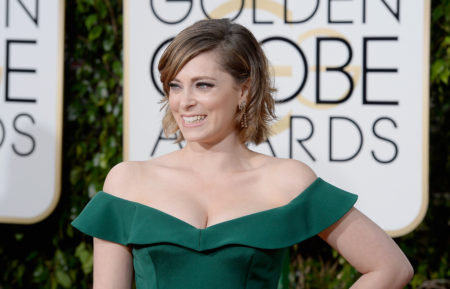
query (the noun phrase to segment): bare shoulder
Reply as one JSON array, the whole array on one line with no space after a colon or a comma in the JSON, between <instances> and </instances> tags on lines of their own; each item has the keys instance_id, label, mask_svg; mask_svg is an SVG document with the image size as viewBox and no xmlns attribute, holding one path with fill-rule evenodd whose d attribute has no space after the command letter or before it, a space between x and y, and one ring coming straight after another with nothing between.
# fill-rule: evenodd
<instances>
[{"instance_id":1,"label":"bare shoulder","mask_svg":"<svg viewBox=\"0 0 450 289\"><path fill-rule=\"evenodd\" d=\"M108 193L119 197L126 198L126 194L130 191L130 186L136 179L140 171L141 166L141 162L131 161L125 161L115 165L108 173L103 186L103 191Z\"/></svg>"},{"instance_id":2,"label":"bare shoulder","mask_svg":"<svg viewBox=\"0 0 450 289\"><path fill-rule=\"evenodd\" d=\"M104 182L103 191L118 197L130 200L134 200L136 198L136 194L140 191L147 181L151 181L152 176L156 176L155 171L157 171L158 164L157 160L140 161L125 161L117 164L110 170Z\"/></svg>"},{"instance_id":3,"label":"bare shoulder","mask_svg":"<svg viewBox=\"0 0 450 289\"><path fill-rule=\"evenodd\" d=\"M268 164L268 174L267 179L276 185L281 195L280 197L284 199L292 199L296 197L315 181L317 177L314 171L309 166L302 162L297 160L280 158L271 158Z\"/></svg>"},{"instance_id":4,"label":"bare shoulder","mask_svg":"<svg viewBox=\"0 0 450 289\"><path fill-rule=\"evenodd\" d=\"M125 161L117 164L110 170L104 182L103 191L107 193L124 199L133 200L139 199L142 192L147 192L152 191L147 188L157 185L163 171L167 170L167 167L171 167L171 160L174 156L167 155L144 161Z\"/></svg>"},{"instance_id":5,"label":"bare shoulder","mask_svg":"<svg viewBox=\"0 0 450 289\"><path fill-rule=\"evenodd\" d=\"M300 189L304 189L317 179L315 172L306 164L300 161L292 159L287 159L277 158L274 164L274 170L277 178L281 179L284 183L291 184Z\"/></svg>"},{"instance_id":6,"label":"bare shoulder","mask_svg":"<svg viewBox=\"0 0 450 289\"><path fill-rule=\"evenodd\" d=\"M283 171L283 175L290 177L299 178L303 179L307 182L314 181L317 177L313 170L309 166L302 162L297 160L291 159L280 158L276 158L274 164L279 171Z\"/></svg>"}]
</instances>

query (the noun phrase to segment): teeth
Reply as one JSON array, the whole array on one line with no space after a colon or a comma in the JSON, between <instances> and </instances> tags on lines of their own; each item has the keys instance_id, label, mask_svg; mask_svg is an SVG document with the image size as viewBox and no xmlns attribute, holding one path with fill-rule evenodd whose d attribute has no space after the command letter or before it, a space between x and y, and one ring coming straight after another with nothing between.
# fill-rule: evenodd
<instances>
[{"instance_id":1,"label":"teeth","mask_svg":"<svg viewBox=\"0 0 450 289\"><path fill-rule=\"evenodd\" d=\"M202 120L207 116L203 115L198 115L196 116L189 116L191 117L184 116L183 118L186 123L192 123L197 122Z\"/></svg>"}]
</instances>

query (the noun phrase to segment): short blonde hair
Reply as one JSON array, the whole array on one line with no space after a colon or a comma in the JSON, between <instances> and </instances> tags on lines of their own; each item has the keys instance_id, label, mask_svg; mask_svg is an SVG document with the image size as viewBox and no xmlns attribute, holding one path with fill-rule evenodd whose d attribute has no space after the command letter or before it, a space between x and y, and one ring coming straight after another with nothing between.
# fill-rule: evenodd
<instances>
[{"instance_id":1,"label":"short blonde hair","mask_svg":"<svg viewBox=\"0 0 450 289\"><path fill-rule=\"evenodd\" d=\"M165 97L162 101L166 111L163 121L163 129L166 135L178 133L177 143L184 139L168 105L169 93L169 84L189 61L201 53L214 50L220 58L219 62L223 69L228 72L239 84L249 80L249 92L247 98L247 104L243 110L236 109L236 115L235 122L241 143L253 143L258 144L266 140L270 134L270 122L276 118L274 112L275 105L272 94L275 90L272 85L267 58L258 42L250 31L243 26L232 22L228 19L210 19L199 21L181 31L168 46L161 57L158 67ZM244 112L246 113L247 127L241 129L240 120Z\"/></svg>"}]
</instances>

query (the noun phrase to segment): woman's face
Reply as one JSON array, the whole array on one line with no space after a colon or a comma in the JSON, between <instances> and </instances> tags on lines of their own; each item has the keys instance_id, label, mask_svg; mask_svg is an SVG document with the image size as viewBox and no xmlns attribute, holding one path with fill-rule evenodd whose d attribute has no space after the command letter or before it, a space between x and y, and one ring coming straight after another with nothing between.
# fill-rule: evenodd
<instances>
[{"instance_id":1,"label":"woman's face","mask_svg":"<svg viewBox=\"0 0 450 289\"><path fill-rule=\"evenodd\" d=\"M219 63L219 57L217 52L209 51L200 54L191 60L186 64L169 84L169 105L173 115L186 141L191 142L214 143L218 142L227 136L235 133L235 124L234 119L239 102L245 98L247 92L247 88L245 84L237 84L233 77L222 69Z\"/></svg>"}]
</instances>

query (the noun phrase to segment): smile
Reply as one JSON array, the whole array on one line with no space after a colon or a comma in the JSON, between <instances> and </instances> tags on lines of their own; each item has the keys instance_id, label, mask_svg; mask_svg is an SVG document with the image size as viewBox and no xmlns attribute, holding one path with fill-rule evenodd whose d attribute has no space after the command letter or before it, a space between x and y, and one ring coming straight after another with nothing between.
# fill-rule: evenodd
<instances>
[{"instance_id":1,"label":"smile","mask_svg":"<svg viewBox=\"0 0 450 289\"><path fill-rule=\"evenodd\" d=\"M182 117L185 123L188 124L192 124L197 123L201 121L206 118L206 115L197 115L193 116L184 116Z\"/></svg>"}]
</instances>

